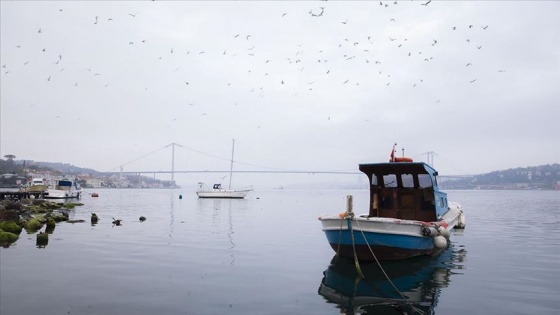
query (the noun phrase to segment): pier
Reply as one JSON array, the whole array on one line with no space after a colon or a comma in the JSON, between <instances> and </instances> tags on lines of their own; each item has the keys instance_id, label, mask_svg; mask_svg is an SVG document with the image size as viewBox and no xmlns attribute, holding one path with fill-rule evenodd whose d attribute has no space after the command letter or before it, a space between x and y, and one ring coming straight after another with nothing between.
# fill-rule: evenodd
<instances>
[{"instance_id":1,"label":"pier","mask_svg":"<svg viewBox=\"0 0 560 315\"><path fill-rule=\"evenodd\" d=\"M29 192L9 191L0 191L0 200L12 200L17 201L17 200L34 198L35 199L43 199L43 198L45 194L44 192Z\"/></svg>"}]
</instances>

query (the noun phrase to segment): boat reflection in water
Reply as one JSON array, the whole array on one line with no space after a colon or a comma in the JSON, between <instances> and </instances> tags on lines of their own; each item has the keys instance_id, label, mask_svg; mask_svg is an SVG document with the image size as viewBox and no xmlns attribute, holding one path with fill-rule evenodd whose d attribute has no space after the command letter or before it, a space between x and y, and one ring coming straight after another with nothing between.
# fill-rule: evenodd
<instances>
[{"instance_id":1,"label":"boat reflection in water","mask_svg":"<svg viewBox=\"0 0 560 315\"><path fill-rule=\"evenodd\" d=\"M376 262L360 263L360 268L365 278L360 277L353 259L339 256L334 256L328 269L324 271L324 275L318 293L331 303L336 303L343 314L434 314L437 304L441 289L447 287L453 274L460 274L463 266L461 262L465 259L466 251L462 248L457 250L451 246L434 257L423 256L397 261L384 261L380 262L387 277ZM397 288L397 292L392 284Z\"/></svg>"}]
</instances>

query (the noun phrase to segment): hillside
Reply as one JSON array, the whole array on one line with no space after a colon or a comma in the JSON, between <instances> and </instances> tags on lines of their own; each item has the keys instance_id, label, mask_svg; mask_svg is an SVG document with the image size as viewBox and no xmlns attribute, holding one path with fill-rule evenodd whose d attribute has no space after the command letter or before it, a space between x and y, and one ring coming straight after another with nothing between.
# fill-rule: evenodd
<instances>
[{"instance_id":1,"label":"hillside","mask_svg":"<svg viewBox=\"0 0 560 315\"><path fill-rule=\"evenodd\" d=\"M560 190L560 164L547 164L549 165L531 166L533 167L516 168L492 172L473 176L469 178L465 178L452 180L447 180L440 183L443 189L532 189L555 190Z\"/></svg>"}]
</instances>

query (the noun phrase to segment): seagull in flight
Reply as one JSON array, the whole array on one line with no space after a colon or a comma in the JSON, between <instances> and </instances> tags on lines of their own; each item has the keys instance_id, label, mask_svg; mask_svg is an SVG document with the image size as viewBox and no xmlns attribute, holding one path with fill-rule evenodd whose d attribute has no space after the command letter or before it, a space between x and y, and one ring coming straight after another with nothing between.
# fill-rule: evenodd
<instances>
[{"instance_id":1,"label":"seagull in flight","mask_svg":"<svg viewBox=\"0 0 560 315\"><path fill-rule=\"evenodd\" d=\"M426 6L430 3L431 3L432 0L430 0L425 3L420 5L422 5Z\"/></svg>"},{"instance_id":2,"label":"seagull in flight","mask_svg":"<svg viewBox=\"0 0 560 315\"><path fill-rule=\"evenodd\" d=\"M127 14L132 17L136 17L136 16L138 12L134 14L129 14L131 13Z\"/></svg>"}]
</instances>

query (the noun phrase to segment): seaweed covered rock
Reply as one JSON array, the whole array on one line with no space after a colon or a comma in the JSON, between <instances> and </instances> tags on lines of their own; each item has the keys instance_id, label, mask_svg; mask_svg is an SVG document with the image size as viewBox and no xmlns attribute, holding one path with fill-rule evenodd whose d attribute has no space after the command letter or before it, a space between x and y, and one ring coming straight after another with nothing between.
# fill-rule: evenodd
<instances>
[{"instance_id":1,"label":"seaweed covered rock","mask_svg":"<svg viewBox=\"0 0 560 315\"><path fill-rule=\"evenodd\" d=\"M70 218L69 217L68 213L60 211L61 212L55 212L51 213L50 217L52 217L55 221L56 222L66 221Z\"/></svg>"},{"instance_id":2,"label":"seaweed covered rock","mask_svg":"<svg viewBox=\"0 0 560 315\"><path fill-rule=\"evenodd\" d=\"M0 246L7 247L8 247L16 241L17 241L18 237L18 235L10 232L4 231L0 229Z\"/></svg>"},{"instance_id":3,"label":"seaweed covered rock","mask_svg":"<svg viewBox=\"0 0 560 315\"><path fill-rule=\"evenodd\" d=\"M67 203L62 206L66 209L74 209L75 207L76 206L72 203Z\"/></svg>"},{"instance_id":4,"label":"seaweed covered rock","mask_svg":"<svg viewBox=\"0 0 560 315\"><path fill-rule=\"evenodd\" d=\"M49 234L51 234L53 233L56 226L56 222L52 217L48 217L46 221L46 228L45 232Z\"/></svg>"},{"instance_id":5,"label":"seaweed covered rock","mask_svg":"<svg viewBox=\"0 0 560 315\"><path fill-rule=\"evenodd\" d=\"M40 204L41 208L53 210L62 208L63 203L46 202L44 202Z\"/></svg>"},{"instance_id":6,"label":"seaweed covered rock","mask_svg":"<svg viewBox=\"0 0 560 315\"><path fill-rule=\"evenodd\" d=\"M15 222L13 221L3 221L5 222L0 222L0 230L4 231L5 232L9 232L18 235L21 233L22 229L22 227Z\"/></svg>"},{"instance_id":7,"label":"seaweed covered rock","mask_svg":"<svg viewBox=\"0 0 560 315\"><path fill-rule=\"evenodd\" d=\"M79 203L69 202L68 203L64 203L62 206L63 208L68 209L73 209L77 206L83 206L83 203Z\"/></svg>"},{"instance_id":8,"label":"seaweed covered rock","mask_svg":"<svg viewBox=\"0 0 560 315\"><path fill-rule=\"evenodd\" d=\"M16 210L2 209L4 210L0 210L0 221L10 221L19 222L20 216L19 212Z\"/></svg>"},{"instance_id":9,"label":"seaweed covered rock","mask_svg":"<svg viewBox=\"0 0 560 315\"><path fill-rule=\"evenodd\" d=\"M22 204L18 202L9 202L5 204L4 209L7 210L15 210L19 211L22 210Z\"/></svg>"},{"instance_id":10,"label":"seaweed covered rock","mask_svg":"<svg viewBox=\"0 0 560 315\"><path fill-rule=\"evenodd\" d=\"M39 232L37 235L36 242L36 246L40 248L44 248L48 243L49 240L48 233Z\"/></svg>"},{"instance_id":11,"label":"seaweed covered rock","mask_svg":"<svg viewBox=\"0 0 560 315\"><path fill-rule=\"evenodd\" d=\"M24 223L24 227L28 234L32 234L36 232L42 228L43 224L40 220L36 218L32 218Z\"/></svg>"},{"instance_id":12,"label":"seaweed covered rock","mask_svg":"<svg viewBox=\"0 0 560 315\"><path fill-rule=\"evenodd\" d=\"M99 219L97 215L95 214L97 213L92 213L91 216L91 224L94 225L98 223Z\"/></svg>"}]
</instances>

